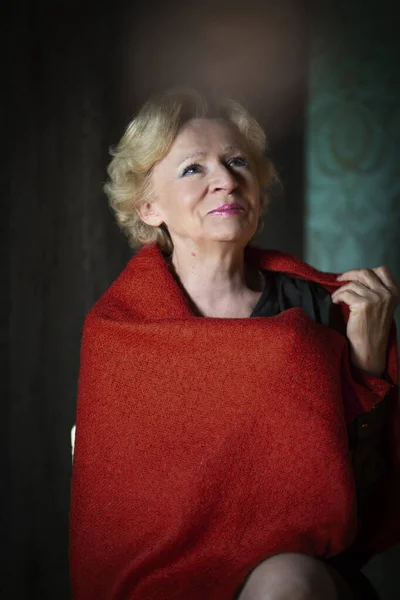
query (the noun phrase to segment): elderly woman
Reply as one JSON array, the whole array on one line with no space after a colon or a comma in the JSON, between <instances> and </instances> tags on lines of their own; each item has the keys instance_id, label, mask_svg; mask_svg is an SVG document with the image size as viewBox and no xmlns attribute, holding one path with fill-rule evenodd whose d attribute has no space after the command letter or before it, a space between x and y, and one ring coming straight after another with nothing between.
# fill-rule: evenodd
<instances>
[{"instance_id":1,"label":"elderly woman","mask_svg":"<svg viewBox=\"0 0 400 600\"><path fill-rule=\"evenodd\" d=\"M150 99L132 120L113 154L106 190L118 222L139 251L86 317L82 343L71 510L71 574L74 600L226 600L372 598L379 597L359 570L371 556L400 541L399 515L400 417L396 391L398 382L396 335L393 315L399 292L387 267L349 271L339 276L321 272L292 256L274 250L264 251L249 245L259 229L277 175L265 152L266 138L258 123L235 101L209 101L192 89L171 90Z\"/></svg>"}]
</instances>

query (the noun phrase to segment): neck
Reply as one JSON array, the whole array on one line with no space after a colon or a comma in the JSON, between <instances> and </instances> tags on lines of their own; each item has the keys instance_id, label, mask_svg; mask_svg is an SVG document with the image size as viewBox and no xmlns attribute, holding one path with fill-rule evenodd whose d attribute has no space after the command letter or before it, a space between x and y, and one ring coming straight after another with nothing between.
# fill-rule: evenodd
<instances>
[{"instance_id":1,"label":"neck","mask_svg":"<svg viewBox=\"0 0 400 600\"><path fill-rule=\"evenodd\" d=\"M219 252L196 248L188 251L175 246L170 261L172 272L188 296L197 314L205 316L249 316L261 293L263 284L262 278L256 268L246 263L244 259L244 248L230 248L220 246Z\"/></svg>"}]
</instances>

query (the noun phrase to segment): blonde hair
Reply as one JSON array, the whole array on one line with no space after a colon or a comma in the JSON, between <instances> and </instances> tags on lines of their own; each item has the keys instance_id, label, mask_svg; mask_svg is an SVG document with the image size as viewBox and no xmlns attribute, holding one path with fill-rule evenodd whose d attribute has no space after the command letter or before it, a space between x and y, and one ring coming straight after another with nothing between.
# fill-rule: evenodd
<instances>
[{"instance_id":1,"label":"blonde hair","mask_svg":"<svg viewBox=\"0 0 400 600\"><path fill-rule=\"evenodd\" d=\"M235 126L244 138L255 163L260 187L261 212L256 235L260 232L263 226L263 214L268 206L272 186L280 182L277 173L270 159L266 156L267 142L265 134L261 127L242 105L231 99L212 99L187 86L179 86L152 96L143 106L127 127L117 146L109 150L112 158L107 170L109 178L103 188L109 199L109 203L119 226L127 236L130 246L135 248L152 243L157 243L163 251L172 252L172 242L165 224L158 227L150 226L142 221L136 209L145 202L151 201L154 197L151 180L153 166L165 157L183 125L194 118L214 118L223 119Z\"/></svg>"}]
</instances>

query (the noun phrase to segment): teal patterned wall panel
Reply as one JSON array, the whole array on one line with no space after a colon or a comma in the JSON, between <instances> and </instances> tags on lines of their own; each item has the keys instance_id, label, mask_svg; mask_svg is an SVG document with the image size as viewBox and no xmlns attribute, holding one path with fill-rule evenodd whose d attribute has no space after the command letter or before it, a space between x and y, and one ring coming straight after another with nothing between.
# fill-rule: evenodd
<instances>
[{"instance_id":1,"label":"teal patterned wall panel","mask_svg":"<svg viewBox=\"0 0 400 600\"><path fill-rule=\"evenodd\" d=\"M319 15L314 21L310 70L306 160L307 165L305 199L306 209L304 239L305 243L305 260L324 271L342 272L351 268L388 266L400 283L400 68L398 23L393 13L396 3L384 1L369 6L366 2L337 0L331 7L324 2L324 15ZM398 568L400 561L400 545L377 556L363 570L378 589L382 600L394 600L400 597L400 580ZM396 312L398 335L400 330L400 306Z\"/></svg>"},{"instance_id":2,"label":"teal patterned wall panel","mask_svg":"<svg viewBox=\"0 0 400 600\"><path fill-rule=\"evenodd\" d=\"M325 14L315 18L312 44L307 133L307 175L305 233L305 259L322 270L341 272L350 268L373 267L386 264L400 281L400 75L398 34L391 5L385 2L375 3L374 9L359 1L345 2L339 0L330 9L324 4Z\"/></svg>"}]
</instances>

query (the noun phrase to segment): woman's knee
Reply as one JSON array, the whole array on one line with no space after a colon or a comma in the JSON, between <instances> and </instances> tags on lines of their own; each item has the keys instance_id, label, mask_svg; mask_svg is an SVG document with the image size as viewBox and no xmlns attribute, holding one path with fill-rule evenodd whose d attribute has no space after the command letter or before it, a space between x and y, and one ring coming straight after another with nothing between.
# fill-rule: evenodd
<instances>
[{"instance_id":1,"label":"woman's knee","mask_svg":"<svg viewBox=\"0 0 400 600\"><path fill-rule=\"evenodd\" d=\"M285 553L272 556L261 563L254 569L247 580L238 600L351 600L351 595L345 595L350 591L339 575L335 582L331 573L320 560L303 554L293 553ZM340 579L343 583L343 588L339 588Z\"/></svg>"}]
</instances>

